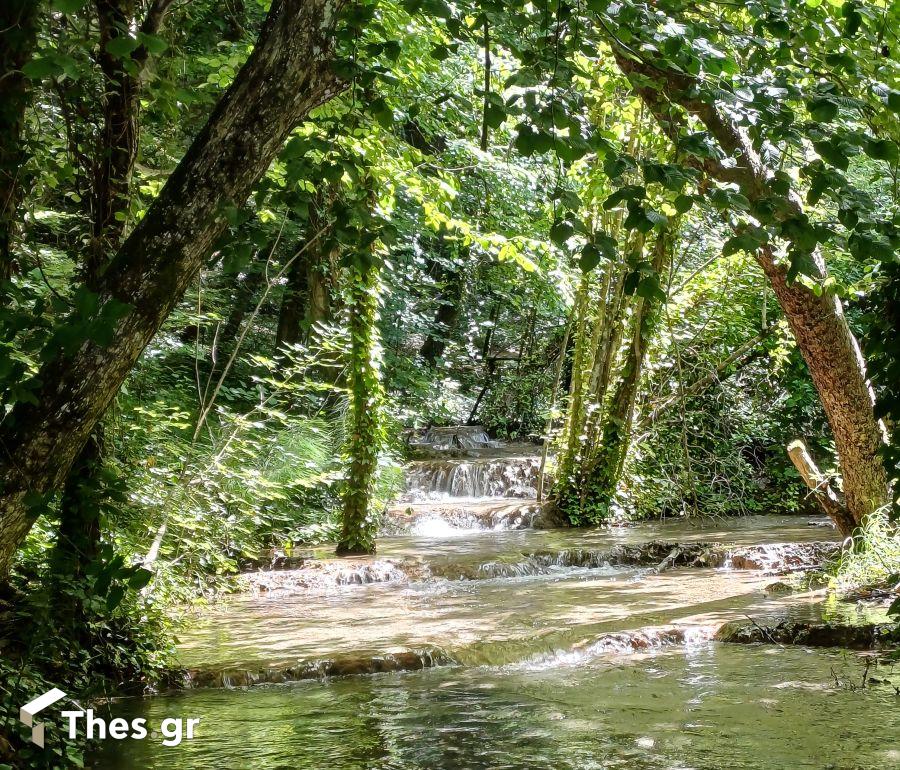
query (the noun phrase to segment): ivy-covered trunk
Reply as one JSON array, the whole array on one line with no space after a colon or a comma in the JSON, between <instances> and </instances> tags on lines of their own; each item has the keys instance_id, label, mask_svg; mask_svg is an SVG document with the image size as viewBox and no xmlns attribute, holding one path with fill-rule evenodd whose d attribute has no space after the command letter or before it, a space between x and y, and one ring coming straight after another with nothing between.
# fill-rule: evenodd
<instances>
[{"instance_id":1,"label":"ivy-covered trunk","mask_svg":"<svg viewBox=\"0 0 900 770\"><path fill-rule=\"evenodd\" d=\"M380 285L379 268L373 263L351 267L347 292L350 342L349 379L349 407L346 446L347 475L343 490L341 535L336 551L338 555L374 553L377 517L372 508L372 495L377 473L378 458L384 439L382 416L381 348L378 333Z\"/></svg>"},{"instance_id":2,"label":"ivy-covered trunk","mask_svg":"<svg viewBox=\"0 0 900 770\"><path fill-rule=\"evenodd\" d=\"M631 442L635 406L647 349L659 317L659 299L654 303L654 298L641 296L635 299L631 325L631 337L627 346L622 371L603 421L598 449L588 468L585 485L592 504L608 510L620 481ZM676 234L670 227L658 235L654 247L654 255L651 263L654 273L661 275L670 262Z\"/></svg>"},{"instance_id":3,"label":"ivy-covered trunk","mask_svg":"<svg viewBox=\"0 0 900 770\"><path fill-rule=\"evenodd\" d=\"M36 44L39 11L42 4L36 0L4 0L0 5L0 283L10 277L13 266L13 246L18 221L17 212L24 184L22 177L22 166L25 159L22 137L26 109L29 98L28 80L22 72L22 68L30 59Z\"/></svg>"},{"instance_id":4,"label":"ivy-covered trunk","mask_svg":"<svg viewBox=\"0 0 900 770\"><path fill-rule=\"evenodd\" d=\"M0 580L8 573L14 553L42 509L43 496L59 488L77 456L143 350L192 281L227 225L226 211L230 206L242 205L279 150L291 130L313 109L343 89L343 82L331 71L331 40L341 0L275 0L255 49L153 204L110 263L99 284L99 302L65 320L42 357L46 360L33 381L29 400L17 403L0 428L0 444L16 448L15 456L0 458Z\"/></svg>"},{"instance_id":5,"label":"ivy-covered trunk","mask_svg":"<svg viewBox=\"0 0 900 770\"><path fill-rule=\"evenodd\" d=\"M867 379L865 361L845 316L840 298L824 285L829 274L819 252L808 254L806 273L823 288L817 293L802 283L788 278L788 265L777 259L770 245L762 242L753 251L773 288L816 387L835 440L846 507L853 522L860 525L868 514L889 502L887 475L881 456L885 438L874 413L874 396ZM773 170L765 166L748 137L715 103L699 93L693 77L646 61L636 61L632 55L617 48L615 56L620 67L672 140L677 142L682 125L679 114L671 108L676 105L701 121L726 155L725 160L710 156L694 161L707 175L724 183L735 184L751 203L771 208ZM784 225L781 236L802 254L808 252L800 241L807 236L801 224L807 220L800 198L790 190L772 214L774 225ZM848 535L843 519L834 522Z\"/></svg>"}]
</instances>

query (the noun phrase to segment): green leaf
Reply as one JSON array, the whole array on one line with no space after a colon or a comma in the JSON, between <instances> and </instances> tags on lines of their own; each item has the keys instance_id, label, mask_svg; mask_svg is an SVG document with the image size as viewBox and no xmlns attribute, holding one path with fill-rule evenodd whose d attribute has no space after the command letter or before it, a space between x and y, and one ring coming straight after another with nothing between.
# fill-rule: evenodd
<instances>
[{"instance_id":1,"label":"green leaf","mask_svg":"<svg viewBox=\"0 0 900 770\"><path fill-rule=\"evenodd\" d=\"M22 74L29 79L37 81L50 77L62 74L62 69L54 59L47 57L36 57L25 64L22 68Z\"/></svg>"},{"instance_id":2,"label":"green leaf","mask_svg":"<svg viewBox=\"0 0 900 770\"><path fill-rule=\"evenodd\" d=\"M660 302L665 302L667 298L659 283L659 277L656 273L646 276L640 279L635 289L635 294L649 300L656 300Z\"/></svg>"},{"instance_id":3,"label":"green leaf","mask_svg":"<svg viewBox=\"0 0 900 770\"><path fill-rule=\"evenodd\" d=\"M838 104L826 98L818 98L809 101L807 104L808 109L813 119L818 122L826 123L832 121L838 114L839 109Z\"/></svg>"},{"instance_id":4,"label":"green leaf","mask_svg":"<svg viewBox=\"0 0 900 770\"><path fill-rule=\"evenodd\" d=\"M897 162L900 157L897 144L889 139L872 139L865 144L865 153L874 159L886 161L893 164Z\"/></svg>"},{"instance_id":5,"label":"green leaf","mask_svg":"<svg viewBox=\"0 0 900 770\"><path fill-rule=\"evenodd\" d=\"M501 126L507 115L506 111L500 106L493 104L489 104L485 111L485 120L488 126L495 129Z\"/></svg>"},{"instance_id":6,"label":"green leaf","mask_svg":"<svg viewBox=\"0 0 900 770\"><path fill-rule=\"evenodd\" d=\"M758 228L746 228L744 231L728 239L723 246L722 252L725 257L740 251L744 251L750 254L755 253L759 247L766 242L765 232Z\"/></svg>"},{"instance_id":7,"label":"green leaf","mask_svg":"<svg viewBox=\"0 0 900 770\"><path fill-rule=\"evenodd\" d=\"M138 46L138 40L127 35L120 35L106 42L105 50L114 57L122 59L130 57L133 52Z\"/></svg>"},{"instance_id":8,"label":"green leaf","mask_svg":"<svg viewBox=\"0 0 900 770\"><path fill-rule=\"evenodd\" d=\"M558 245L563 245L574 233L574 226L569 222L565 220L562 220L555 223L550 230L550 236L552 241Z\"/></svg>"},{"instance_id":9,"label":"green leaf","mask_svg":"<svg viewBox=\"0 0 900 770\"><path fill-rule=\"evenodd\" d=\"M623 201L629 201L640 200L646 197L646 187L635 185L627 185L617 190L607 197L603 204L604 209L609 210L615 207Z\"/></svg>"},{"instance_id":10,"label":"green leaf","mask_svg":"<svg viewBox=\"0 0 900 770\"><path fill-rule=\"evenodd\" d=\"M129 587L135 590L141 590L148 584L152 578L152 572L143 568L137 568L137 569L128 580Z\"/></svg>"},{"instance_id":11,"label":"green leaf","mask_svg":"<svg viewBox=\"0 0 900 770\"><path fill-rule=\"evenodd\" d=\"M526 124L521 124L517 131L517 136L514 143L517 151L523 156L528 157L532 155L536 152L537 138L537 132L530 126Z\"/></svg>"},{"instance_id":12,"label":"green leaf","mask_svg":"<svg viewBox=\"0 0 900 770\"><path fill-rule=\"evenodd\" d=\"M619 155L615 155L610 152L603 160L603 173L611 179L617 179L629 169L634 167L634 163L628 158Z\"/></svg>"},{"instance_id":13,"label":"green leaf","mask_svg":"<svg viewBox=\"0 0 900 770\"><path fill-rule=\"evenodd\" d=\"M683 214L690 210L694 204L694 197L687 195L678 195L674 202L673 206L678 214Z\"/></svg>"},{"instance_id":14,"label":"green leaf","mask_svg":"<svg viewBox=\"0 0 900 770\"><path fill-rule=\"evenodd\" d=\"M797 276L801 274L809 276L814 276L817 272L817 268L813 259L811 253L792 249L789 254L790 261L787 277L788 282L792 282Z\"/></svg>"},{"instance_id":15,"label":"green leaf","mask_svg":"<svg viewBox=\"0 0 900 770\"><path fill-rule=\"evenodd\" d=\"M430 57L438 61L443 61L450 57L451 51L446 45L438 45L431 49Z\"/></svg>"},{"instance_id":16,"label":"green leaf","mask_svg":"<svg viewBox=\"0 0 900 770\"><path fill-rule=\"evenodd\" d=\"M900 114L900 91L890 90L887 96L887 106L894 112Z\"/></svg>"},{"instance_id":17,"label":"green leaf","mask_svg":"<svg viewBox=\"0 0 900 770\"><path fill-rule=\"evenodd\" d=\"M859 12L857 4L854 0L850 0L842 5L842 11L845 21L843 33L845 37L852 37L856 34L860 27L862 22L862 16Z\"/></svg>"},{"instance_id":18,"label":"green leaf","mask_svg":"<svg viewBox=\"0 0 900 770\"><path fill-rule=\"evenodd\" d=\"M584 246L578 263L581 270L586 273L595 268L603 259L603 255L600 250L593 243L589 243Z\"/></svg>"},{"instance_id":19,"label":"green leaf","mask_svg":"<svg viewBox=\"0 0 900 770\"><path fill-rule=\"evenodd\" d=\"M115 585L109 592L106 599L106 607L107 611L112 611L119 605L124 597L126 590L125 586L119 585Z\"/></svg>"},{"instance_id":20,"label":"green leaf","mask_svg":"<svg viewBox=\"0 0 900 770\"><path fill-rule=\"evenodd\" d=\"M144 47L150 55L158 55L164 52L168 49L168 43L162 38L156 35L138 32L138 43Z\"/></svg>"},{"instance_id":21,"label":"green leaf","mask_svg":"<svg viewBox=\"0 0 900 770\"><path fill-rule=\"evenodd\" d=\"M835 137L827 141L814 142L813 145L817 153L828 163L842 170L847 170L849 163L849 159L841 144Z\"/></svg>"}]
</instances>

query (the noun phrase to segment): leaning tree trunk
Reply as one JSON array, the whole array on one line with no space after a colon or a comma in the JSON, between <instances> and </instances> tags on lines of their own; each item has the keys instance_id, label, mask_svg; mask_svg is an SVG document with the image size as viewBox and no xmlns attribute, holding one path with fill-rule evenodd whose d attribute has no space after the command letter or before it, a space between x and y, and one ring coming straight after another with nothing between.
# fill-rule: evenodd
<instances>
[{"instance_id":1,"label":"leaning tree trunk","mask_svg":"<svg viewBox=\"0 0 900 770\"><path fill-rule=\"evenodd\" d=\"M32 56L36 43L39 11L42 3L37 0L3 0L0 4L0 284L11 277L13 265L12 250L16 232L18 206L24 187L21 176L25 155L22 139L26 108L29 100L28 80L22 73L22 68Z\"/></svg>"},{"instance_id":2,"label":"leaning tree trunk","mask_svg":"<svg viewBox=\"0 0 900 770\"><path fill-rule=\"evenodd\" d=\"M0 445L16 452L0 458L0 579L7 574L14 554L40 512L41 497L59 487L88 437L144 349L195 276L227 224L226 208L243 204L291 131L312 109L340 92L344 85L331 70L331 40L341 0L276 0L272 5L257 46L149 210L107 268L101 280L99 308L87 318L73 318L93 331L87 339L55 349L33 381L32 403L19 402L0 428Z\"/></svg>"},{"instance_id":3,"label":"leaning tree trunk","mask_svg":"<svg viewBox=\"0 0 900 770\"><path fill-rule=\"evenodd\" d=\"M852 518L833 517L844 535L852 534L850 523L861 524L865 516L888 501L887 475L880 454L884 437L874 416L872 392L866 379L865 364L860 348L845 319L840 299L826 290L819 296L797 283L788 283L784 266L776 264L769 246L759 250L757 258L770 281L812 377L831 427L840 463L842 485L846 507Z\"/></svg>"},{"instance_id":4,"label":"leaning tree trunk","mask_svg":"<svg viewBox=\"0 0 900 770\"><path fill-rule=\"evenodd\" d=\"M800 283L787 280L787 265L776 260L770 247L765 246L757 251L756 258L773 287L819 395L834 437L840 466L845 503L851 518L834 521L848 535L846 521L860 525L866 516L889 501L887 476L880 455L884 439L874 412L874 396L867 380L864 358L844 316L840 299L827 289L818 294ZM697 83L692 77L643 61L637 61L621 49L614 49L618 64L669 136L676 141L679 133L679 116L673 112L672 105L678 105L701 121L723 150L730 163L717 158L705 158L697 163L708 175L722 182L735 184L751 202L762 202L770 197L773 172L764 165L746 134L711 101L706 101L698 95ZM775 217L785 220L803 216L802 204L796 194L791 194ZM813 253L813 279L822 282L828 276L820 253Z\"/></svg>"}]
</instances>

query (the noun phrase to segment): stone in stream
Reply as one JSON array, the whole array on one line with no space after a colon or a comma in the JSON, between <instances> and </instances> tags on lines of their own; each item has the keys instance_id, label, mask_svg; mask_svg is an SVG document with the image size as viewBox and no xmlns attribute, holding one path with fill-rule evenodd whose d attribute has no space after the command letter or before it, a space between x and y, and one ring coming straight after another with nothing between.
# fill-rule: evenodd
<instances>
[{"instance_id":1,"label":"stone in stream","mask_svg":"<svg viewBox=\"0 0 900 770\"><path fill-rule=\"evenodd\" d=\"M280 592L327 591L338 587L379 583L406 583L440 579L461 581L520 577L549 574L565 569L599 569L609 567L649 567L658 572L672 568L719 568L757 570L769 574L784 574L819 566L838 551L840 544L829 542L770 544L737 548L719 543L651 541L632 545L618 545L605 549L568 549L525 552L518 560L475 563L433 562L414 558L392 559L340 559L312 560L297 570L265 571L244 575L244 579L251 590L258 592Z\"/></svg>"},{"instance_id":2,"label":"stone in stream","mask_svg":"<svg viewBox=\"0 0 900 770\"><path fill-rule=\"evenodd\" d=\"M350 653L326 659L299 662L293 665L255 669L190 669L184 672L183 687L188 688L224 688L243 687L264 683L280 683L392 672L411 671L456 664L454 660L440 649L426 649L417 650L403 650L375 655L363 653L356 654Z\"/></svg>"},{"instance_id":3,"label":"stone in stream","mask_svg":"<svg viewBox=\"0 0 900 770\"><path fill-rule=\"evenodd\" d=\"M893 624L853 624L818 622L785 621L774 624L763 624L748 620L739 620L724 624L715 634L715 641L744 644L759 643L816 647L836 647L854 650L870 650L887 647L896 647L900 642L900 630Z\"/></svg>"},{"instance_id":4,"label":"stone in stream","mask_svg":"<svg viewBox=\"0 0 900 770\"><path fill-rule=\"evenodd\" d=\"M727 563L723 565L738 569L762 570L770 574L782 574L787 572L813 569L819 567L827 559L837 554L840 547L837 543L811 542L813 543L776 543L759 545L735 549L729 555Z\"/></svg>"},{"instance_id":5,"label":"stone in stream","mask_svg":"<svg viewBox=\"0 0 900 770\"><path fill-rule=\"evenodd\" d=\"M794 587L783 581L777 581L766 586L764 590L767 596L774 597L780 597L790 595L796 590Z\"/></svg>"}]
</instances>

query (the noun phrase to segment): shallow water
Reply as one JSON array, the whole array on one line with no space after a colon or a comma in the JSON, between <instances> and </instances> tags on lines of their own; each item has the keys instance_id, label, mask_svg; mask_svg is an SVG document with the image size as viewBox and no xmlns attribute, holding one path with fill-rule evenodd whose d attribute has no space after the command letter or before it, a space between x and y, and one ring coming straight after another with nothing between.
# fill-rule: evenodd
<instances>
[{"instance_id":1,"label":"shallow water","mask_svg":"<svg viewBox=\"0 0 900 770\"><path fill-rule=\"evenodd\" d=\"M180 636L179 657L195 684L220 687L113 703L116 716L145 716L152 725L166 717L201 718L196 739L168 748L160 740L105 742L98 766L112 770L134 767L239 770L282 768L411 769L626 768L640 770L830 768L900 768L900 699L891 687L860 688L864 667L859 656L832 651L726 645L710 641L716 629L731 619L870 620L866 610L826 600L822 591L766 591L776 578L761 569L740 569L741 547L764 546L763 566L804 550L794 544L837 541L833 530L807 518L762 516L712 521L676 521L588 531L532 529L537 506L508 498L527 491L534 465L513 447L484 447L474 460L448 457L412 464L409 481L409 498L439 502L406 503L392 513L392 526L406 535L380 538L376 557L337 560L321 549L296 571L260 572L249 580L256 592L235 596L190 618ZM717 566L669 568L678 543L683 551L724 554ZM640 545L640 559L611 556ZM245 683L305 679L313 681L234 687ZM495 497L474 499L486 490Z\"/></svg>"},{"instance_id":2,"label":"shallow water","mask_svg":"<svg viewBox=\"0 0 900 770\"><path fill-rule=\"evenodd\" d=\"M115 713L148 716L153 724L165 716L201 717L196 739L167 749L152 741L125 741L106 751L101 768L165 768L233 770L329 768L413 769L626 768L637 770L837 768L900 768L900 710L896 694L888 687L849 689L861 681L862 665L856 656L830 651L772 647L743 647L706 643L688 649L637 656L602 657L572 665L556 663L502 667L454 668L235 690L199 690L168 697L118 702Z\"/></svg>"},{"instance_id":3,"label":"shallow water","mask_svg":"<svg viewBox=\"0 0 900 770\"><path fill-rule=\"evenodd\" d=\"M383 539L376 559L352 561L384 564L385 559L408 560L441 574L492 575L510 565L512 576L464 581L435 579L403 584L387 583L335 586L283 596L279 593L240 596L221 603L194 619L181 634L180 662L189 669L265 671L349 653L360 658L419 649L440 650L454 660L471 664L510 662L526 654L577 644L605 632L663 625L717 626L736 617L784 615L806 618L817 617L822 594L802 593L777 599L768 597L763 589L775 579L758 572L721 569L672 569L657 575L645 568L603 566L593 569L573 567L546 568L539 574L514 574L532 565L524 555L535 552L564 553L569 549L598 550L653 541L718 541L742 545L803 542L834 539L833 531L809 525L805 518L755 517L703 528L683 523L658 524L591 532L573 530L480 532L444 540L410 537Z\"/></svg>"}]
</instances>

